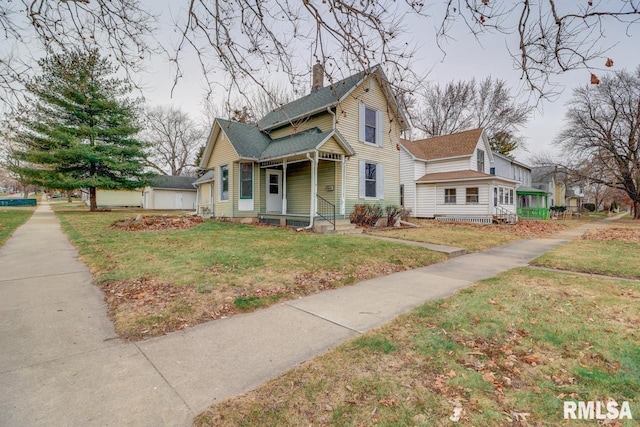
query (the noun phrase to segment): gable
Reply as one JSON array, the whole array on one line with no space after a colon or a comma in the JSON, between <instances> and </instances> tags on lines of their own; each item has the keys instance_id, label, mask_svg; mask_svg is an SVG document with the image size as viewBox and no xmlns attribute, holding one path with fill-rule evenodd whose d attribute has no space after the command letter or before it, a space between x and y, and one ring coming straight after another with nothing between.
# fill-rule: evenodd
<instances>
[{"instance_id":1,"label":"gable","mask_svg":"<svg viewBox=\"0 0 640 427\"><path fill-rule=\"evenodd\" d=\"M402 144L414 157L424 160L432 160L473 155L475 150L481 142L485 146L485 141L479 141L482 139L486 140L483 130L480 128L467 131L415 141L402 140Z\"/></svg>"}]
</instances>

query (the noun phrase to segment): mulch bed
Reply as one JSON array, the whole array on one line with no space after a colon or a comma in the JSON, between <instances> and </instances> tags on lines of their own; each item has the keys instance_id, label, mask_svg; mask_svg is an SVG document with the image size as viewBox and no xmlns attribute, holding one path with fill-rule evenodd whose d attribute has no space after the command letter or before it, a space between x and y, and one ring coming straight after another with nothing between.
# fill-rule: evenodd
<instances>
[{"instance_id":1,"label":"mulch bed","mask_svg":"<svg viewBox=\"0 0 640 427\"><path fill-rule=\"evenodd\" d=\"M203 217L193 216L139 215L134 218L126 218L115 221L109 228L126 231L145 231L174 230L185 229L190 228L204 221Z\"/></svg>"}]
</instances>

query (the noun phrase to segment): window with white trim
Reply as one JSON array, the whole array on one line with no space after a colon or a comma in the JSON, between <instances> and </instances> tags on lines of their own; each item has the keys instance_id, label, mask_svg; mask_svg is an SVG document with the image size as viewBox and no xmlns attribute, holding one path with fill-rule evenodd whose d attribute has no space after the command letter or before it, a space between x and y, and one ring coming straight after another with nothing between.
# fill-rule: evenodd
<instances>
[{"instance_id":1,"label":"window with white trim","mask_svg":"<svg viewBox=\"0 0 640 427\"><path fill-rule=\"evenodd\" d=\"M504 197L504 188L500 187L499 188L499 203L501 204L505 204Z\"/></svg>"},{"instance_id":2,"label":"window with white trim","mask_svg":"<svg viewBox=\"0 0 640 427\"><path fill-rule=\"evenodd\" d=\"M361 199L375 199L379 200L384 198L384 179L383 164L369 161L361 160L359 166L359 195Z\"/></svg>"},{"instance_id":3,"label":"window with white trim","mask_svg":"<svg viewBox=\"0 0 640 427\"><path fill-rule=\"evenodd\" d=\"M240 163L240 199L253 199L253 163Z\"/></svg>"},{"instance_id":4,"label":"window with white trim","mask_svg":"<svg viewBox=\"0 0 640 427\"><path fill-rule=\"evenodd\" d=\"M359 140L366 144L379 146L383 146L383 139L382 135L383 123L383 114L381 110L375 109L367 106L363 103L360 103L359 114Z\"/></svg>"},{"instance_id":5,"label":"window with white trim","mask_svg":"<svg viewBox=\"0 0 640 427\"><path fill-rule=\"evenodd\" d=\"M446 204L455 204L457 203L456 196L456 189L454 188L447 188L443 191L445 191L444 202Z\"/></svg>"},{"instance_id":6,"label":"window with white trim","mask_svg":"<svg viewBox=\"0 0 640 427\"><path fill-rule=\"evenodd\" d=\"M220 201L229 201L229 165L221 165L220 168Z\"/></svg>"},{"instance_id":7,"label":"window with white trim","mask_svg":"<svg viewBox=\"0 0 640 427\"><path fill-rule=\"evenodd\" d=\"M509 204L513 205L514 203L514 191L513 189L509 189L509 197L510 201Z\"/></svg>"},{"instance_id":8,"label":"window with white trim","mask_svg":"<svg viewBox=\"0 0 640 427\"><path fill-rule=\"evenodd\" d=\"M479 188L477 187L473 187L471 188L466 188L466 204L478 204L479 202Z\"/></svg>"}]
</instances>

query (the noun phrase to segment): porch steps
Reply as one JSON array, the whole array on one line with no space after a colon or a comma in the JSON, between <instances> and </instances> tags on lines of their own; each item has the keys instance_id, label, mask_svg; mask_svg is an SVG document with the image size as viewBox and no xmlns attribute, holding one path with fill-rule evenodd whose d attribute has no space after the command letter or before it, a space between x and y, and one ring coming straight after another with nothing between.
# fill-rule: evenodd
<instances>
[{"instance_id":1,"label":"porch steps","mask_svg":"<svg viewBox=\"0 0 640 427\"><path fill-rule=\"evenodd\" d=\"M335 234L362 234L362 229L356 227L356 225L351 223L349 219L337 219L336 221ZM314 223L314 232L321 234L329 234L334 233L333 226L332 224L325 220L316 220Z\"/></svg>"}]
</instances>

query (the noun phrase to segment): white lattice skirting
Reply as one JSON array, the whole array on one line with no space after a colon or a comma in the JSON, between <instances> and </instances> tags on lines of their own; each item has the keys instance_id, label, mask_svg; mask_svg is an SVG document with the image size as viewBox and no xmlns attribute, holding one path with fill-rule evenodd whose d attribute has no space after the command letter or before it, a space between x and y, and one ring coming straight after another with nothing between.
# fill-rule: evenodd
<instances>
[{"instance_id":1,"label":"white lattice skirting","mask_svg":"<svg viewBox=\"0 0 640 427\"><path fill-rule=\"evenodd\" d=\"M444 217L436 217L437 221L450 222L459 222L478 223L482 223L491 224L494 218L490 217L475 217L453 216L448 216Z\"/></svg>"}]
</instances>

